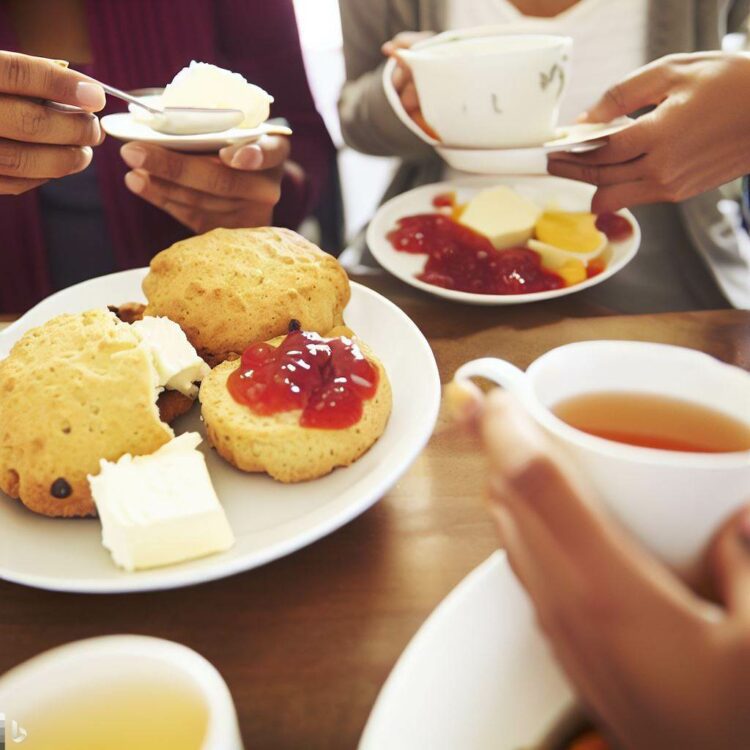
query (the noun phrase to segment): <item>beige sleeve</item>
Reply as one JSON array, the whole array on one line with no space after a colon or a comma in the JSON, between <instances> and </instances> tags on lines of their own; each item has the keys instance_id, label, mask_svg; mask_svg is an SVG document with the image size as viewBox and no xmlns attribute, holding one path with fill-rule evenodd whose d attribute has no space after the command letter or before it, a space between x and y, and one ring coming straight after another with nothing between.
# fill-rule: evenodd
<instances>
[{"instance_id":1,"label":"beige sleeve","mask_svg":"<svg viewBox=\"0 0 750 750\"><path fill-rule=\"evenodd\" d=\"M343 137L349 146L364 153L382 156L396 156L408 161L417 161L432 157L434 153L431 147L423 142L398 120L386 98L382 83L384 60L381 50L381 45L401 31L418 30L417 2L395 2L391 0L340 0L340 5L346 73L346 79L339 101L339 112Z\"/></svg>"}]
</instances>

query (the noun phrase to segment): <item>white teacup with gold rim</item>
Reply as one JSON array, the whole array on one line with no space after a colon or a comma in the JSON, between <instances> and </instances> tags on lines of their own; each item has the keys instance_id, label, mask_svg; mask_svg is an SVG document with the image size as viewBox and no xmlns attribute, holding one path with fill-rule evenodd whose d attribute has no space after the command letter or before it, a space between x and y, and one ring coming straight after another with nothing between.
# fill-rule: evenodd
<instances>
[{"instance_id":1,"label":"white teacup with gold rim","mask_svg":"<svg viewBox=\"0 0 750 750\"><path fill-rule=\"evenodd\" d=\"M559 115L559 105L567 84L572 41L569 37L538 34L509 35L503 34L468 36L453 32L447 32L397 53L411 68L424 119L446 145L468 148L512 148L538 146L554 137ZM393 92L388 92L390 101L394 103Z\"/></svg>"},{"instance_id":2,"label":"white teacup with gold rim","mask_svg":"<svg viewBox=\"0 0 750 750\"><path fill-rule=\"evenodd\" d=\"M31 750L79 750L83 748L105 748L115 750L238 750L243 748L231 694L218 671L203 657L183 645L151 637L123 635L88 639L63 646L40 655L14 668L0 678L0 719L4 716L7 747L22 743Z\"/></svg>"},{"instance_id":3,"label":"white teacup with gold rim","mask_svg":"<svg viewBox=\"0 0 750 750\"><path fill-rule=\"evenodd\" d=\"M534 361L525 372L504 360L488 358L471 361L457 369L456 381L481 376L513 392L528 413L568 451L592 482L607 509L648 548L683 575L691 579L713 534L727 517L750 500L750 373L700 352L676 346L630 341L593 341L570 344L553 349ZM726 452L694 452L660 449L608 439L577 429L555 415L561 403L590 394L634 394L673 399L710 410L718 417L729 418L740 434L743 449Z\"/></svg>"}]
</instances>

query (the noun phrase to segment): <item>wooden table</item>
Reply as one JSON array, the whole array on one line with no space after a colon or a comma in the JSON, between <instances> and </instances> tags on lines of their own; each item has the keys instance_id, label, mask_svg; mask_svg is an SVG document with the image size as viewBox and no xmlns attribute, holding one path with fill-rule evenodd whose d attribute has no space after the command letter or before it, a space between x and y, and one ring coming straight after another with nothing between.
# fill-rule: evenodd
<instances>
[{"instance_id":1,"label":"wooden table","mask_svg":"<svg viewBox=\"0 0 750 750\"><path fill-rule=\"evenodd\" d=\"M141 633L183 642L209 658L224 675L234 695L247 748L335 749L355 747L379 689L410 638L441 599L496 547L493 530L481 503L482 461L468 440L440 423L429 445L397 487L375 507L331 536L289 557L230 579L176 591L114 596L69 595L39 591L0 582L0 672L48 648L77 639L112 633ZM383 276L359 279L390 297L414 319L433 346L444 382L464 360L488 354L504 357L523 367L549 348L572 341L603 338L638 339L691 346L750 369L750 312L732 311L615 317L570 297L552 303L504 308L476 308L442 302Z\"/></svg>"}]
</instances>

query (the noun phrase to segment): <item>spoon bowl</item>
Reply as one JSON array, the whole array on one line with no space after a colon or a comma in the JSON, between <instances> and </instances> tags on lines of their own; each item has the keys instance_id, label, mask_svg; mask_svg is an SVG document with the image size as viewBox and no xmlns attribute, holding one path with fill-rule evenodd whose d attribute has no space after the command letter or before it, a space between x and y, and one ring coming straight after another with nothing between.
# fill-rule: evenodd
<instances>
[{"instance_id":1,"label":"spoon bowl","mask_svg":"<svg viewBox=\"0 0 750 750\"><path fill-rule=\"evenodd\" d=\"M241 110L185 107L159 107L145 99L99 81L95 81L109 94L129 103L133 108L131 110L136 118L158 132L170 135L194 135L221 132L237 126L244 120L245 116Z\"/></svg>"},{"instance_id":2,"label":"spoon bowl","mask_svg":"<svg viewBox=\"0 0 750 750\"><path fill-rule=\"evenodd\" d=\"M169 135L192 135L222 132L238 126L244 119L245 115L241 110L179 107L167 107L159 109L139 103L132 106L131 111L135 118L157 131Z\"/></svg>"}]
</instances>

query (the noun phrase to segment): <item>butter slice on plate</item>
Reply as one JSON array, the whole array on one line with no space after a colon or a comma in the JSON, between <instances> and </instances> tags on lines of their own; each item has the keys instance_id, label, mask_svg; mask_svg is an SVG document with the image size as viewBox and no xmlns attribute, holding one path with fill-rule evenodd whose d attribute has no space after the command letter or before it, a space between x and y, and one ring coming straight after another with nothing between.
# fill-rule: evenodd
<instances>
[{"instance_id":1,"label":"butter slice on plate","mask_svg":"<svg viewBox=\"0 0 750 750\"><path fill-rule=\"evenodd\" d=\"M534 203L506 186L499 186L479 192L470 200L460 217L460 223L489 238L496 249L522 245L531 238L537 221L542 213L542 209Z\"/></svg>"},{"instance_id":2,"label":"butter slice on plate","mask_svg":"<svg viewBox=\"0 0 750 750\"><path fill-rule=\"evenodd\" d=\"M227 550L234 544L234 536L212 485L203 455L197 449L202 437L197 433L185 433L175 438L150 455L134 457L127 453L114 463L102 459L100 474L88 477L102 526L102 543L111 553L116 564L130 571L172 564Z\"/></svg>"},{"instance_id":3,"label":"butter slice on plate","mask_svg":"<svg viewBox=\"0 0 750 750\"><path fill-rule=\"evenodd\" d=\"M158 374L158 386L178 391L192 398L197 397L197 389L193 383L202 380L210 370L209 366L201 359L183 331L178 324L166 317L147 316L131 324L132 329L141 340L141 345L148 351L155 369Z\"/></svg>"}]
</instances>

